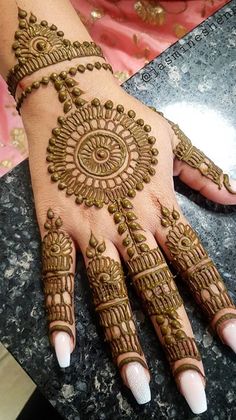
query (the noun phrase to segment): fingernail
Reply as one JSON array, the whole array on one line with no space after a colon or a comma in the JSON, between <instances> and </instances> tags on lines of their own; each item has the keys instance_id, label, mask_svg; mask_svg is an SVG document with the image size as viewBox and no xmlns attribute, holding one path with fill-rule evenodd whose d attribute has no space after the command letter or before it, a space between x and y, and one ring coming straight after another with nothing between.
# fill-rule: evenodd
<instances>
[{"instance_id":1,"label":"fingernail","mask_svg":"<svg viewBox=\"0 0 236 420\"><path fill-rule=\"evenodd\" d=\"M207 404L205 391L201 376L199 373L193 370L186 370L179 375L179 379L180 391L185 398L190 408L194 414L199 414L205 412L207 409Z\"/></svg>"},{"instance_id":2,"label":"fingernail","mask_svg":"<svg viewBox=\"0 0 236 420\"><path fill-rule=\"evenodd\" d=\"M222 326L221 332L220 334L223 341L226 344L236 353L236 320L231 320L224 324L224 326Z\"/></svg>"},{"instance_id":3,"label":"fingernail","mask_svg":"<svg viewBox=\"0 0 236 420\"><path fill-rule=\"evenodd\" d=\"M137 362L133 362L126 365L125 370L125 372L127 384L131 391L138 404L144 404L150 401L151 399L151 394L150 390L149 383L146 372L144 368L141 364Z\"/></svg>"},{"instance_id":4,"label":"fingernail","mask_svg":"<svg viewBox=\"0 0 236 420\"><path fill-rule=\"evenodd\" d=\"M54 341L54 345L57 358L60 367L63 368L70 366L70 335L65 332L60 331L60 332L55 333Z\"/></svg>"}]
</instances>

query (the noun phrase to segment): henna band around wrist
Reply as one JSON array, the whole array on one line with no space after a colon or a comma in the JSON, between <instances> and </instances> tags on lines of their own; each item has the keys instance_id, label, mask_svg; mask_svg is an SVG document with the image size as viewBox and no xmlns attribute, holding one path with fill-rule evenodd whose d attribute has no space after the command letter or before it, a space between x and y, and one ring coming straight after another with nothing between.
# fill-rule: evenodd
<instances>
[{"instance_id":1,"label":"henna band around wrist","mask_svg":"<svg viewBox=\"0 0 236 420\"><path fill-rule=\"evenodd\" d=\"M15 40L12 46L18 62L9 72L7 78L8 89L11 95L15 97L16 89L18 84L24 77L33 73L42 68L64 61L80 57L98 56L104 58L101 48L93 42L84 41L82 43L78 41L71 42L70 40L64 38L64 33L57 28L54 24L50 25L44 20L38 22L36 17L32 13L27 17L27 11L18 8L18 18L19 22L18 29L15 33Z\"/></svg>"}]
</instances>

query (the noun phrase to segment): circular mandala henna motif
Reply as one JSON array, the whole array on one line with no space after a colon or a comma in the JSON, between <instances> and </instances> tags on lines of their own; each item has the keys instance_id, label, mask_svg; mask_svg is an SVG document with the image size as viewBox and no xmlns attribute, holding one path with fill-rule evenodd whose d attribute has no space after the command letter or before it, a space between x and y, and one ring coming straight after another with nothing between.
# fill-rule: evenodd
<instances>
[{"instance_id":1,"label":"circular mandala henna motif","mask_svg":"<svg viewBox=\"0 0 236 420\"><path fill-rule=\"evenodd\" d=\"M53 181L58 182L58 189L66 189L67 195L74 195L78 204L84 202L89 206L95 205L99 207L115 200L127 197L134 197L136 190L142 190L144 182L150 182L150 176L156 174L153 166L157 164L156 156L158 152L153 146L155 140L154 136L149 136L150 126L144 124L142 120L134 120L135 115L134 111L130 111L126 114L120 104L114 109L112 101L107 101L104 105L100 104L99 100L95 99L89 104L85 105L63 120L61 126L53 129L53 136L49 141L47 157L49 163L48 170Z\"/></svg>"},{"instance_id":2,"label":"circular mandala henna motif","mask_svg":"<svg viewBox=\"0 0 236 420\"><path fill-rule=\"evenodd\" d=\"M120 168L122 168L127 156L127 152L125 143L117 136L113 133L112 138L106 131L102 132L102 130L97 130L97 132L89 133L79 145L78 144L77 157L78 162L83 169L92 175L96 176L109 177L112 173L113 177L117 171L119 173Z\"/></svg>"}]
</instances>

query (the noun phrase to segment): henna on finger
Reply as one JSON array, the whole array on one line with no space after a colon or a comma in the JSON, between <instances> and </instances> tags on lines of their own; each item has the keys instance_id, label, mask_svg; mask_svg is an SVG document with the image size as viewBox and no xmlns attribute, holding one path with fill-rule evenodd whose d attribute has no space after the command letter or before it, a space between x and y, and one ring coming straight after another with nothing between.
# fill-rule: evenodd
<instances>
[{"instance_id":1,"label":"henna on finger","mask_svg":"<svg viewBox=\"0 0 236 420\"><path fill-rule=\"evenodd\" d=\"M217 330L221 323L232 318L236 318L236 308L226 289L224 282L214 264L203 247L195 231L188 225L180 221L180 213L174 209L170 210L166 207L161 205L161 225L168 230L166 237L166 246L170 253L174 265L186 281L192 293L201 307L207 315L210 321L213 322L214 328ZM229 313L224 313L218 317L216 322L214 322L215 317L227 308Z\"/></svg>"},{"instance_id":2,"label":"henna on finger","mask_svg":"<svg viewBox=\"0 0 236 420\"><path fill-rule=\"evenodd\" d=\"M72 241L68 235L61 229L63 224L61 217L56 217L53 211L50 208L47 213L47 220L44 225L47 232L44 237L42 243L43 277L43 288L45 299L46 314L49 325L49 331L50 341L52 342L51 338L53 331L65 331L74 339L71 327L74 323L73 316L73 299L74 275L71 271L72 261Z\"/></svg>"},{"instance_id":3,"label":"henna on finger","mask_svg":"<svg viewBox=\"0 0 236 420\"><path fill-rule=\"evenodd\" d=\"M175 373L175 363L183 360L181 370L197 369L196 363L201 359L194 339L185 333L182 319L177 311L183 306L172 276L158 247L150 249L142 228L135 215L131 199L150 182L155 173L158 151L154 146L156 138L150 134L152 128L137 116L133 109L126 110L122 104L114 104L111 99L103 103L97 98L87 102L82 98L83 92L73 76L78 72L84 72L85 68L80 65L74 68L50 75L50 80L45 75L40 82L36 81L23 92L22 99L42 85L46 86L52 82L58 94L58 100L62 105L63 115L58 116L58 125L53 128L46 153L49 175L59 190L65 190L67 196L72 196L76 204L99 208L106 205L113 216L119 235L123 237L123 247L127 250L129 270L136 289L143 301L148 313L160 330L167 356ZM88 276L96 309L107 340L110 345L113 358L120 368L125 364L126 371L133 369L133 382L138 382L140 378L131 362L137 362L142 369L147 368L139 341L137 336L127 295L123 272L119 262L106 255L106 246L104 242L99 242L92 233L86 253L88 260ZM72 241L61 229L62 222L50 209L45 227L48 231L43 241L43 270L47 310L49 322L55 324L50 328L50 332L60 329L72 335L70 327L73 323L72 304ZM21 66L15 67L9 74L10 91L14 94L18 82L26 75L38 69L76 56L101 56L99 47L92 43L74 44L67 40L57 40L64 35L57 32L56 37L51 36L53 31L58 31L54 26L49 28L47 22L43 21L38 25L34 16L27 20L27 13L22 10L19 14L20 20L20 30L16 36L15 48ZM85 70L101 69L94 64L89 63ZM101 68L109 69L109 65L104 64ZM146 387L147 378L142 380ZM59 55L61 45L63 54ZM193 359L192 365L187 359ZM74 48L78 51L73 56Z\"/></svg>"},{"instance_id":4,"label":"henna on finger","mask_svg":"<svg viewBox=\"0 0 236 420\"><path fill-rule=\"evenodd\" d=\"M221 190L223 186L227 189L230 194L236 194L236 193L232 188L229 181L229 176L222 171L219 167L200 150L194 146L192 144L190 140L177 124L166 118L162 112L157 111L154 107L149 107L153 110L166 119L171 126L176 136L179 140L179 142L173 151L174 154L177 159L184 162L193 168L198 170L202 175L210 180L217 185L219 190Z\"/></svg>"},{"instance_id":5,"label":"henna on finger","mask_svg":"<svg viewBox=\"0 0 236 420\"><path fill-rule=\"evenodd\" d=\"M200 361L201 358L194 338L188 337L184 330L182 323L177 310L181 307L183 303L175 284L172 273L171 273L159 248L151 249L149 247L143 229L139 223L134 211L131 201L126 198L109 205L108 210L113 216L119 234L124 237L122 244L127 250L128 257L127 263L134 287L141 299L145 310L152 320L155 320L160 330L166 355L175 376L175 362L179 361L186 358L191 358ZM197 366L193 364L193 369L198 370ZM187 370L191 364L185 365Z\"/></svg>"},{"instance_id":6,"label":"henna on finger","mask_svg":"<svg viewBox=\"0 0 236 420\"><path fill-rule=\"evenodd\" d=\"M128 298L122 266L119 262L109 257L104 255L106 248L105 242L99 243L92 232L86 252L86 255L89 260L87 271L90 287L92 291L93 299L96 311L99 316L99 321L105 332L105 339L110 345L112 356L115 363L121 368L124 364L137 361L143 365L147 369L146 362L137 355L144 356L136 332L135 326L133 321L132 312ZM136 356L129 355L118 362L118 357L127 353L136 353Z\"/></svg>"}]
</instances>

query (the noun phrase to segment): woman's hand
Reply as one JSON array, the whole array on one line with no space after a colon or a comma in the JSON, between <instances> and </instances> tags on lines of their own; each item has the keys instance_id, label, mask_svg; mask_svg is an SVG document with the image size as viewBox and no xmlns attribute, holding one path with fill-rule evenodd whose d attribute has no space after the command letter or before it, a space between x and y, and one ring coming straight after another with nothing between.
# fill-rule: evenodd
<instances>
[{"instance_id":1,"label":"woman's hand","mask_svg":"<svg viewBox=\"0 0 236 420\"><path fill-rule=\"evenodd\" d=\"M179 128L123 91L105 68L97 69L94 62L99 61L94 58L71 63L60 63L48 72L41 70L41 78L51 74L50 81L43 87L34 86L35 91L24 101L21 112L29 142L29 161L37 215L42 238L43 276L46 310L49 323L49 335L61 368L70 365L70 355L76 345L73 299L73 285L77 249L83 253L94 302L107 341L111 348L112 356L119 369L124 382L131 390L138 403L143 404L151 399L149 385L150 377L145 356L140 344L127 294L126 283L121 261L127 266L132 282L163 346L178 387L194 413L206 411L205 376L200 354L195 341L193 332L167 261L175 266L209 320L211 325L222 341L236 351L236 309L227 292L221 276L178 206L173 185L173 172L189 185L216 202L236 205L236 198L226 176L210 161L192 146ZM64 114L66 100L62 93L70 86L70 92L74 91L71 110ZM23 89L40 79L38 75L23 80ZM80 63L86 67L89 62L93 64L93 70L77 71Z\"/></svg>"}]
</instances>

